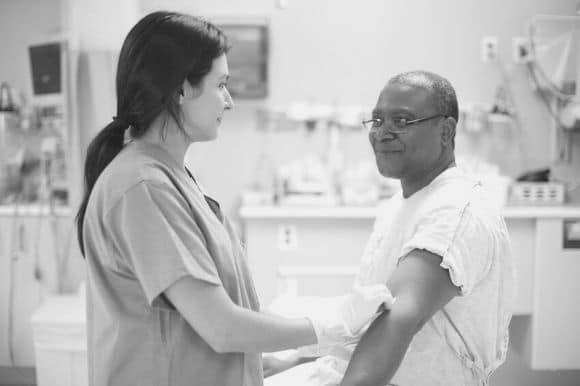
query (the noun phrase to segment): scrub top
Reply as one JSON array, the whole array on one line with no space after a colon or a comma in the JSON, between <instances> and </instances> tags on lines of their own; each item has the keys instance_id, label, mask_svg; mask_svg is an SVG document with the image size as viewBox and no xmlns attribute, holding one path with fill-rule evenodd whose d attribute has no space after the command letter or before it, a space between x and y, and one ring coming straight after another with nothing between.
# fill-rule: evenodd
<instances>
[{"instance_id":1,"label":"scrub top","mask_svg":"<svg viewBox=\"0 0 580 386\"><path fill-rule=\"evenodd\" d=\"M222 286L236 305L258 311L259 305L248 267L244 250L229 220L222 214L216 201L204 195L183 166L179 164L162 148L156 145L136 141L128 144L103 172L96 182L87 206L83 231L87 268L87 319L89 382L92 386L139 385L143 386L218 385L263 385L261 355L257 353L216 353L176 310L164 295L164 291L182 277L188 276L212 285Z\"/></svg>"}]
</instances>

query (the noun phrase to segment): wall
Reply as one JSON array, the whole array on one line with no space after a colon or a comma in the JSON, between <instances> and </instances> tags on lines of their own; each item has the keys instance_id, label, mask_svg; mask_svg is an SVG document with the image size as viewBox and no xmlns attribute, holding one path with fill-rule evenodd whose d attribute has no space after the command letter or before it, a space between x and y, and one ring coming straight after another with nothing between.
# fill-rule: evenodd
<instances>
[{"instance_id":1,"label":"wall","mask_svg":"<svg viewBox=\"0 0 580 386\"><path fill-rule=\"evenodd\" d=\"M255 130L255 110L258 106L287 104L299 99L322 103L354 103L372 106L384 82L395 73L412 69L426 69L445 75L454 85L461 105L476 103L490 104L502 73L497 65L483 64L480 59L480 38L485 35L496 35L499 39L500 56L504 61L521 121L521 132L511 129L498 135L514 140L492 153L506 174L514 176L525 170L552 165L551 157L546 145L549 141L551 121L544 106L532 91L523 67L511 63L511 38L524 34L527 21L535 14L572 14L577 1L518 0L506 2L502 1L450 0L441 3L427 0L342 2L327 0L288 0L288 9L278 10L275 1L196 1L194 6L186 1L141 0L143 13L158 9L177 9L207 16L263 15L269 18L271 25L270 76L270 97L262 102L238 101L233 111L227 113L217 141L191 146L188 161L208 190L220 200L232 217L236 217L240 189L250 184L257 159L264 147L270 148L270 157L277 160L289 159L304 153L304 133L279 133L267 140ZM492 379L492 384L498 386L514 386L577 385L580 378L580 371L530 371L520 347L530 319L526 317L515 317L511 327L512 341L507 362ZM576 135L572 163L555 163L555 170L567 180L576 182L580 175L580 144ZM349 154L354 158L371 158L370 149L362 133L351 133L344 141L349 145ZM466 152L480 150L464 143ZM493 140L485 145L494 148Z\"/></svg>"},{"instance_id":2,"label":"wall","mask_svg":"<svg viewBox=\"0 0 580 386\"><path fill-rule=\"evenodd\" d=\"M462 105L470 103L490 103L501 76L497 66L481 63L479 56L482 35L496 35L499 39L501 56L505 62L522 121L521 145L523 153L505 163L507 171L512 175L527 169L547 165L551 162L545 145L549 138L550 121L546 110L531 90L522 67L510 64L512 36L522 36L527 22L533 14L572 14L576 1L519 0L505 1L448 0L442 3L425 0L362 0L355 2L323 0L287 0L288 6L285 10L277 9L275 0L220 1L206 0L140 0L140 14L157 9L177 9L210 17L261 16L269 18L271 27L270 50L270 97L262 101L236 101L236 108L227 114L218 140L210 143L195 144L188 155L188 161L209 192L219 199L228 213L235 218L240 190L250 184L255 164L266 140L256 129L255 112L257 107L286 104L298 100L326 103L353 103L373 106L383 84L392 74L411 69L425 69L437 72L449 78L456 88ZM58 35L62 32L61 14L68 13L58 0L0 0L0 33L3 51L0 57L0 80L7 80L30 96L31 90L26 44ZM501 369L494 380L496 385L570 385L580 378L580 372L530 372L516 349L510 351L509 363ZM304 133L284 132L267 141L271 156L277 160L289 159L304 153ZM363 132L354 132L342 139L352 158L371 158ZM572 180L580 175L580 144L576 135L572 163L557 163L558 172ZM525 328L526 319L516 318L513 328L515 342ZM99 126L110 118L112 111L95 118L91 126ZM505 148L507 155L515 149Z\"/></svg>"},{"instance_id":3,"label":"wall","mask_svg":"<svg viewBox=\"0 0 580 386\"><path fill-rule=\"evenodd\" d=\"M514 139L491 155L507 175L514 176L526 170L550 165L552 161L546 145L549 141L551 121L545 107L531 89L524 66L511 63L511 42L513 37L524 35L528 20L535 14L573 14L577 1L567 0L553 1L535 0L501 1L451 0L443 2L431 2L427 0L339 2L328 0L288 0L286 9L279 9L276 1L255 0L242 2L201 0L196 2L180 1L141 0L142 14L159 9L175 9L202 15L214 20L226 17L262 16L270 19L270 96L265 100L255 102L238 100L234 110L227 113L217 142L193 145L187 159L208 190L216 196L231 215L235 217L240 189L250 184L252 171L265 139L255 130L255 108L261 106L286 104L299 100L321 103L353 103L368 106L370 112L385 81L397 72L413 69L426 69L442 74L454 84L461 106L478 103L491 104L498 84L502 79L499 65L482 63L480 56L480 40L485 34L499 37L499 51L521 121L521 131L514 128L499 135ZM270 142L272 158L279 160L300 156L303 144L302 135L282 133L275 136ZM576 137L572 162L556 165L557 172L569 180L580 170L580 147ZM345 141L354 142L349 150L353 157L371 159L370 149L361 133L348 136ZM458 153L482 152L476 144L459 141ZM484 146L494 147L493 141Z\"/></svg>"},{"instance_id":4,"label":"wall","mask_svg":"<svg viewBox=\"0 0 580 386\"><path fill-rule=\"evenodd\" d=\"M476 103L490 104L501 76L497 65L482 63L480 59L480 40L483 35L496 35L499 39L500 56L505 63L521 120L521 132L509 133L515 140L494 155L506 174L514 176L525 170L551 165L552 160L545 144L549 143L551 122L545 107L531 90L523 66L511 64L511 38L524 34L527 21L535 14L571 14L577 2L571 0L547 1L543 0L502 2L498 0L486 2L451 0L437 4L425 0L393 1L364 1L353 6L351 2L290 0L286 9L279 9L275 0L222 1L140 0L141 15L156 9L175 9L203 15L212 19L261 16L270 19L270 97L260 101L236 100L236 108L227 114L217 141L192 146L188 161L208 190L216 196L230 215L236 216L239 191L251 183L253 170L264 143L264 137L256 131L255 113L256 107L283 105L299 100L323 103L354 103L372 107L383 84L394 73L410 69L427 69L444 75L455 85L461 105ZM75 13L67 5L68 0L0 0L0 36L11 36L3 41L3 53L0 62L0 80L6 80L29 97L31 90L29 68L26 47L28 43L62 35L63 28L73 29L74 25L63 16ZM278 161L300 156L304 143L302 133L286 133L276 134L270 141L271 158ZM574 135L572 161L553 164L556 173L566 180L578 183L580 148L579 135ZM343 141L352 158L372 159L364 133L350 133ZM93 122L87 122L91 132L102 126L115 113L98 110ZM473 145L469 148L459 139L458 153L482 151ZM101 49L115 39L93 39L93 44ZM110 28L119 31L126 27L117 19ZM90 6L91 13L108 14L96 6Z\"/></svg>"},{"instance_id":5,"label":"wall","mask_svg":"<svg viewBox=\"0 0 580 386\"><path fill-rule=\"evenodd\" d=\"M30 68L28 57L28 45L42 42L60 37L62 32L61 23L61 9L59 0L0 0L0 40L2 40L0 58L0 81L6 81L13 87L20 91L29 101L32 94L32 86Z\"/></svg>"}]
</instances>

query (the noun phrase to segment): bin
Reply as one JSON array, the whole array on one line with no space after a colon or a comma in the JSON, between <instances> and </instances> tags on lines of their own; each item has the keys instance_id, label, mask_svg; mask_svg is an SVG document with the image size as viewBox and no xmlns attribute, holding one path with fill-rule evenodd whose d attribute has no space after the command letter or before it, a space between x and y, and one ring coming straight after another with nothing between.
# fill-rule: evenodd
<instances>
[{"instance_id":1,"label":"bin","mask_svg":"<svg viewBox=\"0 0 580 386\"><path fill-rule=\"evenodd\" d=\"M38 386L88 386L88 368L87 361L85 296L82 290L79 294L69 295L49 295L31 317L35 354L37 381Z\"/></svg>"}]
</instances>

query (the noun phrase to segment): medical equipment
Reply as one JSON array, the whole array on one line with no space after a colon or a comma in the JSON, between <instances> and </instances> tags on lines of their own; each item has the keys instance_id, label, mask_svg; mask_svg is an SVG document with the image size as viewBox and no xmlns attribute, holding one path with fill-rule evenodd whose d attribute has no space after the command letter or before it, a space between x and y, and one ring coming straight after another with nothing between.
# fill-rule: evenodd
<instances>
[{"instance_id":1,"label":"medical equipment","mask_svg":"<svg viewBox=\"0 0 580 386\"><path fill-rule=\"evenodd\" d=\"M528 27L528 33L530 53L529 58L526 62L529 78L554 121L556 130L553 130L553 139L555 159L570 162L572 149L570 133L580 131L580 72L578 68L580 64L580 16L535 15L531 20Z\"/></svg>"},{"instance_id":2,"label":"medical equipment","mask_svg":"<svg viewBox=\"0 0 580 386\"><path fill-rule=\"evenodd\" d=\"M537 76L538 86L544 89L559 100L566 102L575 101L580 102L580 90L578 84L580 73L577 69L580 57L580 17L576 16L537 15L532 18L528 28L530 47L530 56L529 65L530 69Z\"/></svg>"}]
</instances>

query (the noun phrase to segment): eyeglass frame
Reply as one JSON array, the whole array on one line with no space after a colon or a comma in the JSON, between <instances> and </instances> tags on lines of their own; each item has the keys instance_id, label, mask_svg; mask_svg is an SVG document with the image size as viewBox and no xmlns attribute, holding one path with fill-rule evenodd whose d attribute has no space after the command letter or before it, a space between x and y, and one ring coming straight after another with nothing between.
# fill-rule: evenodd
<instances>
[{"instance_id":1,"label":"eyeglass frame","mask_svg":"<svg viewBox=\"0 0 580 386\"><path fill-rule=\"evenodd\" d=\"M389 133L400 134L408 132L408 130L406 130L407 126L420 123L429 120L441 117L448 118L448 116L441 114L437 114L435 115L416 119L407 121L404 127L398 130L386 129L388 130L384 130ZM385 120L382 118L374 118L362 121L362 126L370 132L374 129L379 129L379 128L383 126ZM380 120L381 124L376 128L373 128L373 125L369 130L366 125L371 122L375 122Z\"/></svg>"}]
</instances>

